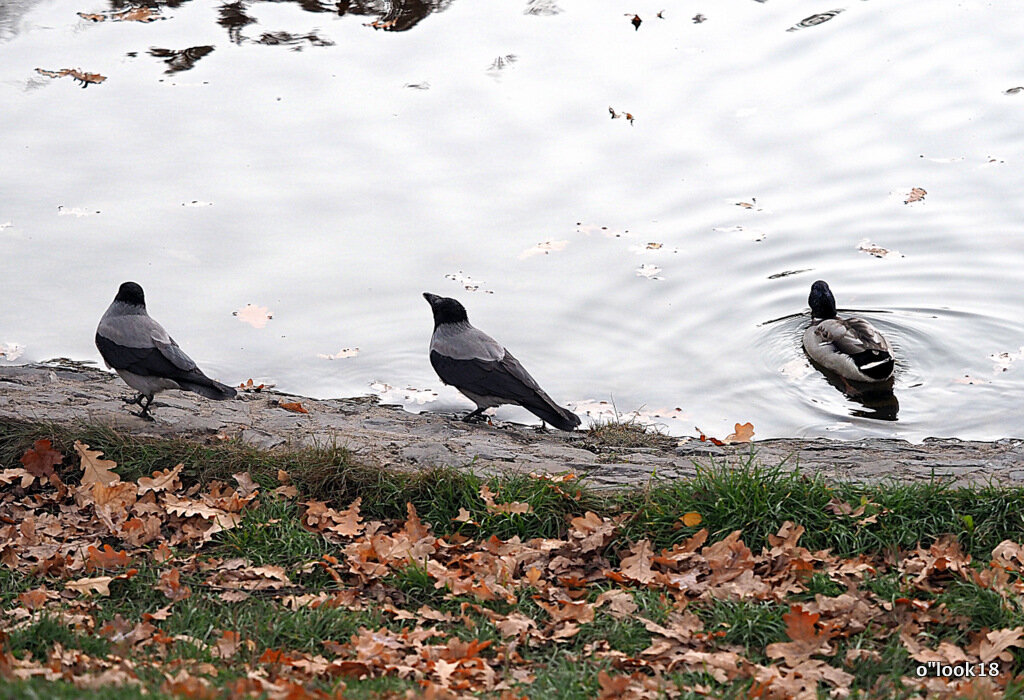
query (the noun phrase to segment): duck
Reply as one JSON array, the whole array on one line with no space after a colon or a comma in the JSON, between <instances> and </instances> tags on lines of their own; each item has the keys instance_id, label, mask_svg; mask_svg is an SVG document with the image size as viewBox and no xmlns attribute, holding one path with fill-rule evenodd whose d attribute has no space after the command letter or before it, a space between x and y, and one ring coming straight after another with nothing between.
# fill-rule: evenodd
<instances>
[{"instance_id":1,"label":"duck","mask_svg":"<svg viewBox=\"0 0 1024 700\"><path fill-rule=\"evenodd\" d=\"M869 321L856 317L841 317L837 315L835 299L829 285L824 281L818 280L813 283L808 299L813 321L803 334L803 346L808 356L820 365L836 373L845 379L865 383L878 383L890 380L894 372L895 360L890 343Z\"/></svg>"}]
</instances>

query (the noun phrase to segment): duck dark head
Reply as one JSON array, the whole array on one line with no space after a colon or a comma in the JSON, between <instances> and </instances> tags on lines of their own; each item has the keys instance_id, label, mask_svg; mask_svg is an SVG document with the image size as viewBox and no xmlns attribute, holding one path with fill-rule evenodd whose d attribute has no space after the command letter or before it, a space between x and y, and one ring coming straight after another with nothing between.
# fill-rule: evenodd
<instances>
[{"instance_id":1,"label":"duck dark head","mask_svg":"<svg viewBox=\"0 0 1024 700\"><path fill-rule=\"evenodd\" d=\"M824 319L836 318L836 306L834 297L827 283L820 280L813 283L808 299L813 318Z\"/></svg>"},{"instance_id":2,"label":"duck dark head","mask_svg":"<svg viewBox=\"0 0 1024 700\"><path fill-rule=\"evenodd\" d=\"M128 305L145 307L145 301L143 289L140 285L134 282L126 282L120 285L115 301L121 302Z\"/></svg>"},{"instance_id":3,"label":"duck dark head","mask_svg":"<svg viewBox=\"0 0 1024 700\"><path fill-rule=\"evenodd\" d=\"M431 306L435 324L435 328L444 324L448 324L468 322L467 312L461 303L454 299L443 297L429 293L424 293L423 296Z\"/></svg>"}]
</instances>

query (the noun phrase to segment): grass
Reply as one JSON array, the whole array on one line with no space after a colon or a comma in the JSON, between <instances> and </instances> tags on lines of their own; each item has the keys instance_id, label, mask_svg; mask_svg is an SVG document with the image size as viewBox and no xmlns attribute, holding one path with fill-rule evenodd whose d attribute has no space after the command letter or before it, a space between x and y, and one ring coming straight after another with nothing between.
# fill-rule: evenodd
<instances>
[{"instance_id":1,"label":"grass","mask_svg":"<svg viewBox=\"0 0 1024 700\"><path fill-rule=\"evenodd\" d=\"M297 502L271 497L268 490L278 486L278 469L288 472L302 499L319 499L341 508L360 496L364 520L402 521L410 502L438 536L461 534L475 539L563 537L572 518L590 511L623 519L617 538L603 554L613 567L631 544L647 538L656 550L683 541L705 526L712 542L741 529L744 543L757 553L788 519L806 527L800 545L848 557L926 547L940 536L952 532L977 562L987 562L994 547L1004 539L1018 539L1024 528L1024 489L990 486L954 487L941 483L831 484L816 476L759 464L753 455L737 463L701 466L693 480L654 480L638 489L613 491L590 489L584 480L556 483L520 475L485 477L452 468L412 472L384 471L361 464L339 445L266 452L231 441L203 444L187 439L148 440L97 427L71 428L0 423L0 468L18 466L18 459L36 439L47 438L66 455L61 476L74 483L78 469L72 446L77 438L117 461L124 480L185 463L182 478L186 484L225 480L245 470L265 488L260 505L247 511L239 527L220 533L201 555L222 560L241 556L257 566L282 566L293 583L309 591L337 591L338 585L315 561L338 554L337 546L301 526ZM226 631L238 631L255 644L231 662L213 658L209 651L183 641L170 646L167 658L213 664L220 669L214 685L221 689L241 676L236 662L254 663L266 649L292 649L322 655L326 642L345 643L362 628L399 630L411 624L374 609L318 608L284 609L279 601L258 595L231 604L206 584L207 572L183 569L182 581L194 594L174 605L159 627L167 635L185 635L210 645ZM591 659L587 650L601 645L636 658L653 642L643 618L664 625L681 605L655 590L633 590L637 613L615 617L604 607L570 639L556 645L523 645L516 650L532 664L533 682L513 687L531 698L591 698L599 694L598 672L621 673L608 662ZM375 599L412 612L425 605L458 618L450 633L464 640L496 641L486 654L495 654L503 638L486 612L519 612L543 628L551 618L533 599L534 589L519 589L515 602L453 596L416 563L394 571L374 585ZM843 594L847 587L818 572L784 601L691 600L685 609L698 616L723 649L740 649L753 662L768 664L765 647L788 639L783 618L792 603ZM929 601L965 624L930 628L937 638L967 645L970 632L1024 626L1024 605L969 581L955 581ZM902 697L898 679L913 674L916 664L894 634L873 627L847 639L836 639L837 659L859 646L877 653L855 664L854 697ZM46 611L9 629L6 646L16 657L43 660L58 645L99 657L114 650L115 644ZM118 616L134 622L169 602L157 588L159 568L139 560L135 577L113 583L114 595L101 601L96 628ZM372 698L418 691L415 679L388 677L361 680L345 678L345 698ZM586 440L606 451L660 438L636 425L621 424L596 426ZM13 698L80 697L82 691L64 683L36 680L0 683L0 695ZM880 601L929 596L912 588L905 577L893 570L866 578L862 586ZM39 579L0 566L0 606L10 611L20 593L42 585ZM701 673L666 676L681 686L712 683L718 697L746 697L750 682L719 683ZM490 511L479 492L486 483L501 502L528 502L532 513L510 514ZM834 513L828 506L836 501L864 507L873 522ZM103 687L89 697L139 698L138 687ZM139 671L150 697L163 697L161 674ZM682 526L681 515L696 511L703 520L699 527ZM1005 697L1023 697L1024 684L1012 682ZM322 678L320 689L332 693L342 681ZM591 603L604 589L593 585L585 592ZM464 508L473 523L453 520ZM1024 662L1024 652L1015 649L1017 664Z\"/></svg>"},{"instance_id":2,"label":"grass","mask_svg":"<svg viewBox=\"0 0 1024 700\"><path fill-rule=\"evenodd\" d=\"M654 448L675 446L677 440L660 431L657 427L643 424L635 416L626 420L598 420L586 432L586 437L580 446L597 452L614 451L618 449L641 448Z\"/></svg>"},{"instance_id":3,"label":"grass","mask_svg":"<svg viewBox=\"0 0 1024 700\"><path fill-rule=\"evenodd\" d=\"M787 519L806 527L801 544L813 550L827 548L844 557L872 551L891 551L929 544L945 533L955 533L966 551L984 559L999 542L1024 532L1024 488L991 486L954 487L940 481L878 484L828 483L821 477L759 464L754 454L735 464L702 465L693 480L656 479L635 490L608 491L588 488L585 481L558 485L521 475L483 477L464 470L441 468L414 472L382 470L358 463L343 446L329 445L292 450L261 450L232 441L204 444L188 439L144 439L93 425L79 428L0 422L0 465L11 468L36 439L47 438L66 455L62 476L76 482L78 469L72 446L79 439L117 462L123 480L184 464L182 478L185 483L208 483L212 478L230 482L233 474L247 470L264 488L278 487L277 470L286 470L303 499L321 499L342 508L361 496L364 519L404 520L410 502L439 535L550 537L565 535L571 518L590 510L605 516L625 515L621 546L647 538L657 547L668 547L687 538L699 528L680 527L679 517L688 512L698 512L713 538L741 529L746 544L756 553ZM254 547L261 538L271 539L300 559L322 547L297 526L268 527L254 523L232 536L239 550ZM478 493L485 483L498 495L498 502L520 501L531 505L533 513L509 514L490 511ZM833 499L853 505L867 504L866 514L879 513L876 523L859 524L855 518L835 514L827 507ZM621 423L593 429L636 434L641 428ZM452 520L465 508L477 525Z\"/></svg>"}]
</instances>

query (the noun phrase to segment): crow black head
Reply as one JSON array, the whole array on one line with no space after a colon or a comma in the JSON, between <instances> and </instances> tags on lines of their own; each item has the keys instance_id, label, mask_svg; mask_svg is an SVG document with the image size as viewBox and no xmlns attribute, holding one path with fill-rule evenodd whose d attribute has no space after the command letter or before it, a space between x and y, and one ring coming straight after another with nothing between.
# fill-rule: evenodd
<instances>
[{"instance_id":1,"label":"crow black head","mask_svg":"<svg viewBox=\"0 0 1024 700\"><path fill-rule=\"evenodd\" d=\"M453 323L468 322L468 317L465 309L461 303L454 299L443 297L429 293L424 293L423 296L431 306L435 323L435 328L441 325Z\"/></svg>"},{"instance_id":2,"label":"crow black head","mask_svg":"<svg viewBox=\"0 0 1024 700\"><path fill-rule=\"evenodd\" d=\"M145 307L145 301L143 289L140 285L134 282L126 282L120 285L115 301L121 302L131 305Z\"/></svg>"}]
</instances>

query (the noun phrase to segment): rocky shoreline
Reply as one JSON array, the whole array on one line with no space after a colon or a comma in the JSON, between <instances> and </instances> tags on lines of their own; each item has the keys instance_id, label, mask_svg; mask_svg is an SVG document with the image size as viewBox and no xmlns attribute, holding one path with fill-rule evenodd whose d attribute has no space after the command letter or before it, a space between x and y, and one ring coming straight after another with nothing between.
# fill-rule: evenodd
<instances>
[{"instance_id":1,"label":"rocky shoreline","mask_svg":"<svg viewBox=\"0 0 1024 700\"><path fill-rule=\"evenodd\" d=\"M694 476L698 464L735 463L755 452L759 463L821 474L828 480L872 482L883 480L918 481L939 478L955 483L1024 484L1024 440L1009 438L992 442L930 439L918 444L892 439L845 441L822 439L769 439L741 445L717 446L691 439L659 439L657 446L631 447L603 445L583 431L564 433L505 423L469 425L440 414L406 412L400 407L379 404L376 397L317 400L270 390L240 392L238 400L215 402L184 392L167 392L159 396L155 422L146 422L132 415L121 399L130 392L116 375L79 363L59 359L48 363L0 367L0 422L13 422L102 425L143 437L187 437L200 440L235 438L261 448L336 444L346 447L362 462L386 468L414 468L448 466L486 472L577 472L597 487L645 484L651 477L672 478ZM295 413L279 404L299 402L308 413Z\"/></svg>"}]
</instances>

